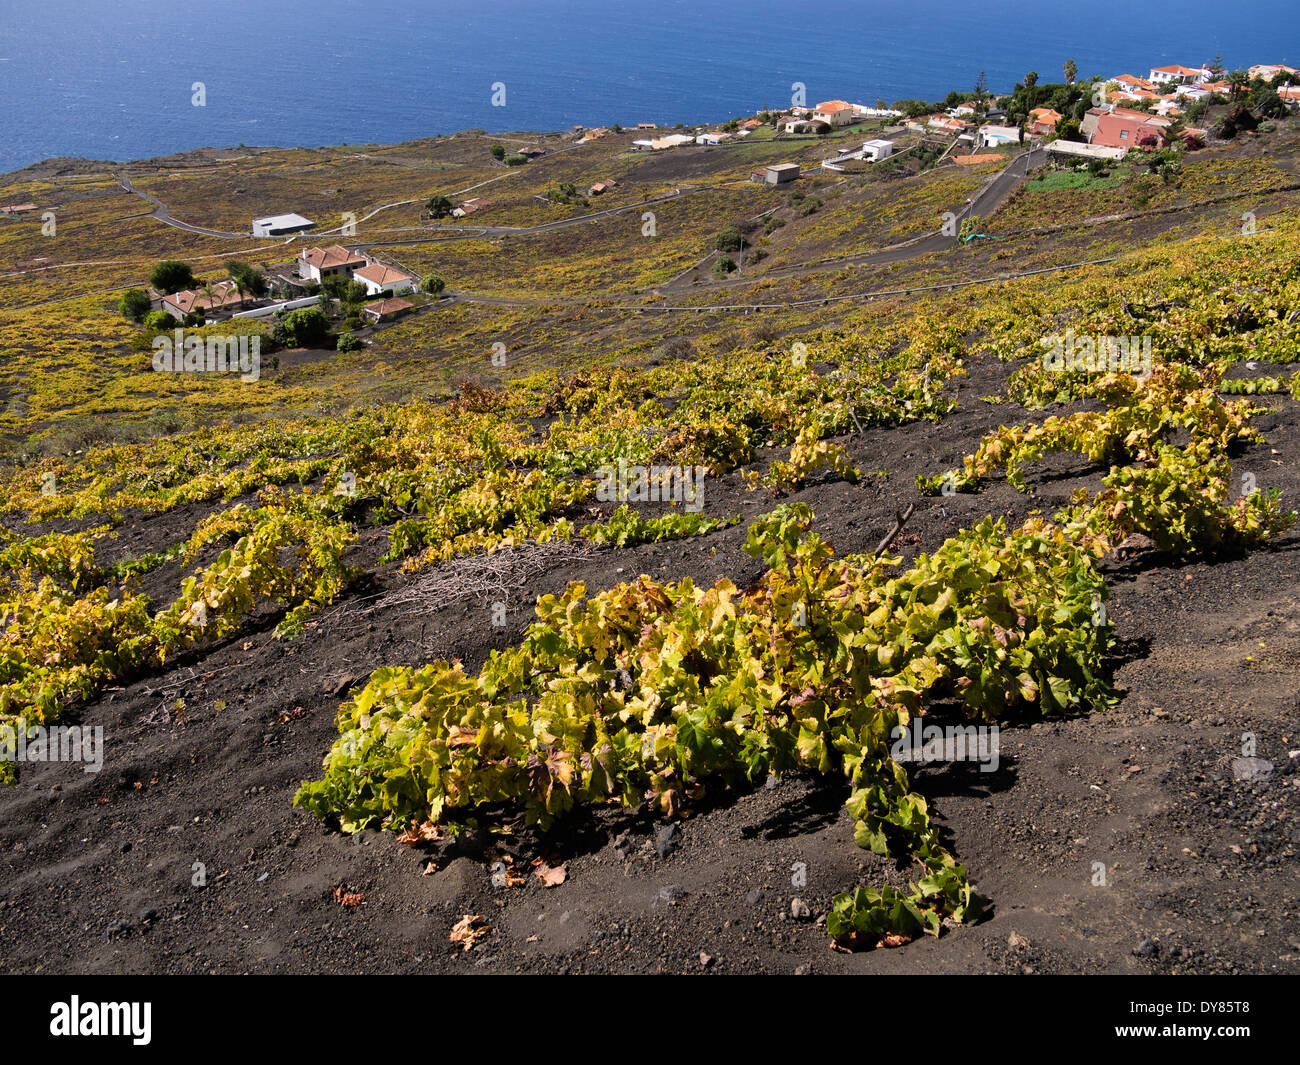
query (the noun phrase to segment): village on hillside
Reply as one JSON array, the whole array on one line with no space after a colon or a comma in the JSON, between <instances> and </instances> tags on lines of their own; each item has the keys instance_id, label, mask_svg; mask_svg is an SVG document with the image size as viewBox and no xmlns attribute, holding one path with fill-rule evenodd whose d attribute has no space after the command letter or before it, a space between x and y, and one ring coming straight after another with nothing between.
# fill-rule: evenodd
<instances>
[{"instance_id":1,"label":"village on hillside","mask_svg":"<svg viewBox=\"0 0 1300 1065\"><path fill-rule=\"evenodd\" d=\"M751 140L826 148L821 159L768 163L750 174L751 182L784 188L805 174L858 174L882 165L913 174L947 162L965 167L1005 162L1027 152L1033 165L1095 169L1119 162L1131 151L1156 152L1176 144L1190 151L1204 147L1212 132L1199 123L1215 105L1232 109L1216 131L1221 138L1253 129L1251 113L1282 115L1300 109L1300 68L1264 63L1228 73L1218 60L1198 66L1166 65L1151 67L1145 77L1127 73L1079 81L1072 59L1064 65L1065 82L1045 83L1032 71L1006 95L985 88L983 73L972 93L952 92L938 105L912 100L868 105L837 98L775 111L768 109L709 127L664 127L653 122L570 129L564 149L599 142L623 144L628 153L663 153L685 148L727 150ZM180 324L195 326L235 318L280 319L313 306L346 319L342 343L358 344L353 331L382 326L440 298L445 283L435 276L422 279L364 248L322 241L261 272L164 291L156 287L131 293L134 319L165 314ZM480 219L494 204L475 194L455 202L443 195L430 198L420 218L430 226L485 225ZM251 220L252 236L299 241L317 224L293 210ZM610 177L578 188L564 183L536 198L549 206L578 206L615 191L620 182ZM532 144L509 151L497 144L490 149L497 166L523 167L548 155L548 149ZM30 203L0 207L0 213L11 217L37 209ZM347 226L322 232L344 236Z\"/></svg>"}]
</instances>

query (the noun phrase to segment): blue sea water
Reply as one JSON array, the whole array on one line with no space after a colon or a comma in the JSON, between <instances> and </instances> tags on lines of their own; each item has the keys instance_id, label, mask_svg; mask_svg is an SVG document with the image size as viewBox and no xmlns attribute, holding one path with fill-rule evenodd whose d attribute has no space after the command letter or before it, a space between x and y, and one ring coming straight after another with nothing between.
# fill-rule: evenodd
<instances>
[{"instance_id":1,"label":"blue sea water","mask_svg":"<svg viewBox=\"0 0 1300 1065\"><path fill-rule=\"evenodd\" d=\"M1151 65L1205 62L1220 54L1228 68L1291 60L1300 67L1300 3L1295 0L1073 0L960 0L819 0L810 4L756 0L474 0L458 5L409 0L380 5L330 0L221 0L188 4L157 0L5 0L0 16L0 172L56 155L126 160L201 147L391 142L476 127L500 131L648 121L697 123L790 103L793 82L806 84L808 103L835 97L866 103L910 97L931 99L972 87L982 69L992 90L1007 91L1032 68L1046 81L1060 80L1064 59L1075 58L1081 75L1145 74ZM492 106L493 84L505 84L505 107ZM192 106L195 82L205 85L206 106Z\"/></svg>"}]
</instances>

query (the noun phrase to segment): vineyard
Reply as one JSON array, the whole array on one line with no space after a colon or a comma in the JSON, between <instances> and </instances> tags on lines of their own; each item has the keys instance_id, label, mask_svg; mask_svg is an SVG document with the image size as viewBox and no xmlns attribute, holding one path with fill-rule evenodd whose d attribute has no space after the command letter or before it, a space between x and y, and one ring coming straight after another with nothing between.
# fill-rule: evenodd
<instances>
[{"instance_id":1,"label":"vineyard","mask_svg":"<svg viewBox=\"0 0 1300 1065\"><path fill-rule=\"evenodd\" d=\"M364 943L392 939L377 968L450 967L447 932L471 913L494 929L472 952L535 968L632 967L642 946L678 968L706 952L690 929L707 925L755 970L819 942L818 963L908 956L941 969L960 948L991 969L1088 969L1104 962L1054 941L1039 920L1033 959L1008 948L1007 913L1033 904L1024 879L1048 880L1059 919L1088 891L1092 856L1159 912L1191 953L1162 956L1174 968L1232 952L1195 907L1215 876L1189 870L1206 847L1231 868L1232 911L1292 913L1295 816L1293 671L1300 643L1291 603L1300 435L1300 209L1285 205L1254 235L1201 231L1126 249L1115 263L729 326L703 317L688 343L633 315L572 311L573 352L508 374L455 372L444 390L411 386L410 394L332 406L314 379L195 385L215 425L65 449L35 447L64 408L160 418L127 326L88 296L72 300L45 379L15 359L4 380L26 397L3 426L21 446L0 487L0 737L90 722L106 725L109 758L101 780L61 766L0 760L7 901L28 914L39 896L22 871L93 838L67 899L83 907L119 847L136 911L151 879L184 884L195 861L230 879L185 911L212 928L244 926L212 968L254 969L285 951L297 966L341 969ZM643 258L624 247L583 265L577 243L533 272L523 291L641 285L677 272L712 210L750 211L752 191L683 206L686 229ZM894 751L898 730L925 724L999 726L1005 744L1043 755L973 782L960 767L911 766ZM1148 338L1152 364L1142 373L1044 366L1050 339ZM1280 767L1269 791L1218 788L1245 731ZM135 931L135 960L188 970L178 928ZM1112 961L1134 935L1134 894L1092 911ZM333 894L364 901L348 931L304 947L286 929L339 917ZM394 358L432 327L427 317L382 332L365 358ZM589 910L563 932L545 908L587 878ZM737 917L721 893L775 897L782 915ZM446 254L417 245L412 262L468 264L485 250L469 240ZM859 229L832 205L805 227L827 241ZM1209 807L1231 832L1211 837L1187 817L1188 804ZM190 177L155 178L149 189L186 207ZM526 274L532 246L520 243L487 270ZM0 910L0 958L20 968L33 960L9 936ZM783 886L806 852L819 856L816 884ZM265 906L284 906L274 934L245 933ZM274 903L255 895L264 866L286 885ZM0 323L11 356L32 311ZM862 278L827 273L809 286L840 293ZM361 382L365 368L339 361L327 380ZM457 182L479 176L468 155L445 164ZM927 206L956 179L946 178L905 201ZM1156 834L1193 858L1141 851ZM906 275L918 290L940 270L924 261ZM217 200L204 221L224 225L238 207ZM653 903L626 916L629 880ZM432 930L415 946L398 931L411 919ZM382 198L370 168L353 161L360 186ZM437 329L480 329L462 309ZM1104 814L1080 813L1093 791L1107 794ZM1266 954L1241 951L1240 969L1266 968ZM757 275L747 295L764 296L779 282ZM1161 787L1126 807L1124 788ZM86 399L107 374L118 392ZM1192 171L1192 193L1220 170ZM528 311L501 317L527 333Z\"/></svg>"}]
</instances>

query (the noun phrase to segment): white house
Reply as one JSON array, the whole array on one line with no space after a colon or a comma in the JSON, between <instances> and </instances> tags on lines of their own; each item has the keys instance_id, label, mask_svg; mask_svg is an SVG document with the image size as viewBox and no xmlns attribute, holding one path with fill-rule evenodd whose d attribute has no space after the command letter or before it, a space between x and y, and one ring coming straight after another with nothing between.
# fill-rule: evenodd
<instances>
[{"instance_id":1,"label":"white house","mask_svg":"<svg viewBox=\"0 0 1300 1065\"><path fill-rule=\"evenodd\" d=\"M785 120L782 129L783 132L792 134L806 132L810 129L810 124L808 120L800 118Z\"/></svg>"},{"instance_id":2,"label":"white house","mask_svg":"<svg viewBox=\"0 0 1300 1065\"><path fill-rule=\"evenodd\" d=\"M978 130L979 145L984 148L994 148L1009 144L1020 144L1020 130L1016 127L992 125L985 125Z\"/></svg>"},{"instance_id":3,"label":"white house","mask_svg":"<svg viewBox=\"0 0 1300 1065\"><path fill-rule=\"evenodd\" d=\"M415 280L413 276L395 268L378 262L373 262L353 272L353 278L363 282L367 288L367 294L374 295L386 290L396 294L414 289Z\"/></svg>"},{"instance_id":4,"label":"white house","mask_svg":"<svg viewBox=\"0 0 1300 1065\"><path fill-rule=\"evenodd\" d=\"M695 143L702 145L717 145L732 138L732 134L720 131L711 131L698 135L695 139Z\"/></svg>"},{"instance_id":5,"label":"white house","mask_svg":"<svg viewBox=\"0 0 1300 1065\"><path fill-rule=\"evenodd\" d=\"M1175 64L1150 69L1148 79L1151 83L1196 84L1212 80L1213 75L1207 67L1191 68Z\"/></svg>"},{"instance_id":6,"label":"white house","mask_svg":"<svg viewBox=\"0 0 1300 1065\"><path fill-rule=\"evenodd\" d=\"M333 245L325 248L311 247L298 255L298 275L302 278L319 282L328 276L345 275L350 276L353 271L366 265L368 261L365 257L339 245Z\"/></svg>"},{"instance_id":7,"label":"white house","mask_svg":"<svg viewBox=\"0 0 1300 1065\"><path fill-rule=\"evenodd\" d=\"M876 162L887 158L894 153L894 142L886 139L872 139L863 143L862 158L867 161Z\"/></svg>"}]
</instances>

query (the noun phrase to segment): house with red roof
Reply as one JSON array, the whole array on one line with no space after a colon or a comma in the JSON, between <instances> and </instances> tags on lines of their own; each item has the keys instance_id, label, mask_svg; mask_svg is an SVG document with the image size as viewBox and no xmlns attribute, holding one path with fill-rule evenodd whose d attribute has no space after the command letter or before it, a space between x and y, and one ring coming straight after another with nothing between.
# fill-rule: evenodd
<instances>
[{"instance_id":1,"label":"house with red roof","mask_svg":"<svg viewBox=\"0 0 1300 1065\"><path fill-rule=\"evenodd\" d=\"M160 302L160 308L179 320L190 314L209 315L235 311L244 305L246 296L240 293L231 280L212 283L210 296L207 289L185 290L172 294L157 294L150 290L151 299L156 294Z\"/></svg>"},{"instance_id":2,"label":"house with red roof","mask_svg":"<svg viewBox=\"0 0 1300 1065\"><path fill-rule=\"evenodd\" d=\"M333 245L325 248L313 247L300 253L298 259L298 275L302 278L319 282L328 277L337 275L350 276L353 271L365 265L368 260L362 255L339 245Z\"/></svg>"},{"instance_id":3,"label":"house with red roof","mask_svg":"<svg viewBox=\"0 0 1300 1065\"><path fill-rule=\"evenodd\" d=\"M1262 64L1251 66L1248 70L1249 77L1253 79L1257 77L1270 81L1279 74L1298 74L1300 70L1281 64Z\"/></svg>"},{"instance_id":4,"label":"house with red roof","mask_svg":"<svg viewBox=\"0 0 1300 1065\"><path fill-rule=\"evenodd\" d=\"M1048 135L1054 133L1058 124L1064 116L1053 108L1041 107L1032 109L1029 113L1026 128L1029 133L1035 135Z\"/></svg>"},{"instance_id":5,"label":"house with red roof","mask_svg":"<svg viewBox=\"0 0 1300 1065\"><path fill-rule=\"evenodd\" d=\"M1144 113L1114 109L1101 111L1095 117L1095 123L1090 123L1091 131L1088 135L1088 143L1108 147L1124 149L1164 147L1167 142L1167 128L1170 120ZM1086 117L1092 117L1094 111L1090 111Z\"/></svg>"},{"instance_id":6,"label":"house with red roof","mask_svg":"<svg viewBox=\"0 0 1300 1065\"><path fill-rule=\"evenodd\" d=\"M376 295L385 291L395 294L412 290L416 279L411 275L394 267L375 261L353 272L353 278L366 284L368 295Z\"/></svg>"}]
</instances>

